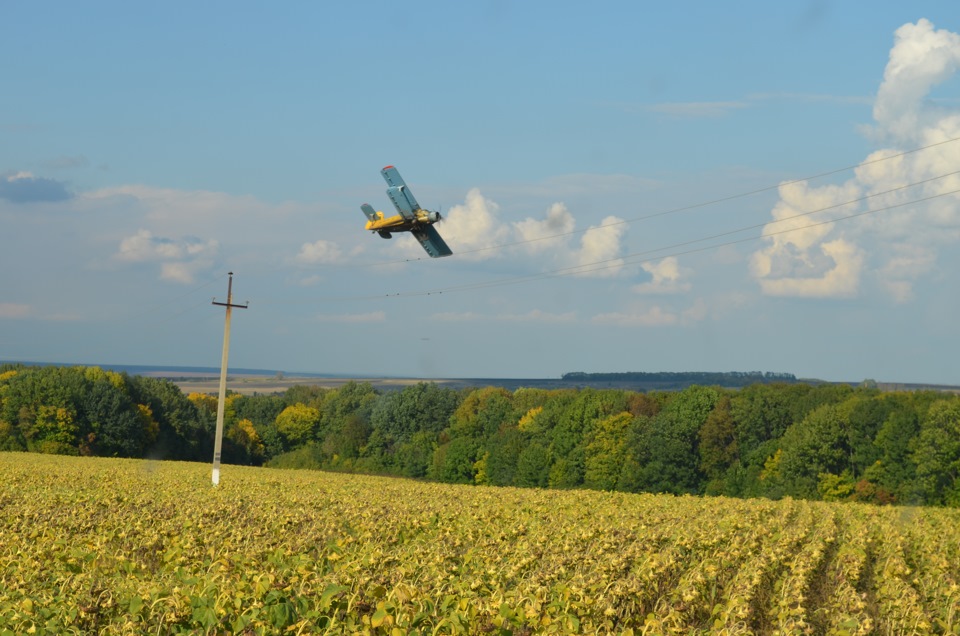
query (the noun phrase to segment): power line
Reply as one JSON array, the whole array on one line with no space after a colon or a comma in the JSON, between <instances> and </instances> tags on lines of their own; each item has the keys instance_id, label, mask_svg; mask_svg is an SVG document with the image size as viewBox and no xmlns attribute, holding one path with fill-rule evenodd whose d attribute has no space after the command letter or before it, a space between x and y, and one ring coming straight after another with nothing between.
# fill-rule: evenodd
<instances>
[{"instance_id":1,"label":"power line","mask_svg":"<svg viewBox=\"0 0 960 636\"><path fill-rule=\"evenodd\" d=\"M633 223L669 215L693 210L748 197L778 189L783 186L819 179L844 172L906 156L960 140L960 136L893 154L875 158L855 164L819 173L809 176L781 182L757 189L684 206L669 209L645 215L604 224L599 226L494 245L454 252L454 256L471 254L503 249L536 242L584 234L589 231ZM419 257L408 258L357 265L366 267L383 266L421 261L429 261L429 258Z\"/></svg>"},{"instance_id":2,"label":"power line","mask_svg":"<svg viewBox=\"0 0 960 636\"><path fill-rule=\"evenodd\" d=\"M426 292L418 292L401 294L405 296L425 295L455 291L461 291L526 282L535 280L567 276L593 272L620 266L624 263L640 264L672 256L683 256L746 242L759 240L779 235L852 219L879 212L906 206L960 193L960 189L861 212L837 218L820 221L799 227L786 229L711 245L699 248L652 257L641 258L651 253L713 239L755 228L745 228L678 244L665 248L645 251L587 264L554 270L513 280L507 279L448 288ZM800 214L765 224L769 225L816 213L822 210Z\"/></svg>"},{"instance_id":3,"label":"power line","mask_svg":"<svg viewBox=\"0 0 960 636\"><path fill-rule=\"evenodd\" d=\"M801 230L919 203L958 193L960 189L874 209L854 214L809 224L801 227L786 229L690 250L654 256L650 255L716 239L821 213L897 192L959 174L958 170L880 192L874 193L832 205L719 233L704 237L594 262L525 275L422 291L337 297L327 297L308 300L301 302L335 302L382 299L387 298L438 295L444 293L518 284L537 280L582 274L621 266L625 263L638 264L673 256L680 256Z\"/></svg>"}]
</instances>

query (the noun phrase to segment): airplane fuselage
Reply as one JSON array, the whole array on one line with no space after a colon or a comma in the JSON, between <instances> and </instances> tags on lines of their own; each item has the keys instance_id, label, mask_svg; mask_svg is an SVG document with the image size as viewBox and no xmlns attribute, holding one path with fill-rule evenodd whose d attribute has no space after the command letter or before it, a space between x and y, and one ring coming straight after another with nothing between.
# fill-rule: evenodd
<instances>
[{"instance_id":1,"label":"airplane fuselage","mask_svg":"<svg viewBox=\"0 0 960 636\"><path fill-rule=\"evenodd\" d=\"M388 185L387 194L399 214L386 217L382 211L377 211L366 202L360 206L367 219L365 229L375 232L385 239L391 238L394 232L410 232L432 258L448 256L453 253L433 226L433 224L441 220L441 213L421 208L394 166L387 166L380 171Z\"/></svg>"},{"instance_id":2,"label":"airplane fuselage","mask_svg":"<svg viewBox=\"0 0 960 636\"><path fill-rule=\"evenodd\" d=\"M364 229L380 232L382 231L393 232L409 231L419 226L426 225L430 225L439 220L439 214L422 209L415 211L414 218L409 219L399 214L389 217L385 217L381 211L376 212L376 219L368 220Z\"/></svg>"}]
</instances>

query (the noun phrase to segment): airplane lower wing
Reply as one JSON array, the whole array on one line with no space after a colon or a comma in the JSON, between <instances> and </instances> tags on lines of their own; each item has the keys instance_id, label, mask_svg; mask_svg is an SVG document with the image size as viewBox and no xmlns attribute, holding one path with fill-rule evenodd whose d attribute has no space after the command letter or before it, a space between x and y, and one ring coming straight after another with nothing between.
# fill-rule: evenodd
<instances>
[{"instance_id":1,"label":"airplane lower wing","mask_svg":"<svg viewBox=\"0 0 960 636\"><path fill-rule=\"evenodd\" d=\"M435 258L452 255L452 251L432 225L424 225L411 230L411 234L416 238L425 250L431 257Z\"/></svg>"}]
</instances>

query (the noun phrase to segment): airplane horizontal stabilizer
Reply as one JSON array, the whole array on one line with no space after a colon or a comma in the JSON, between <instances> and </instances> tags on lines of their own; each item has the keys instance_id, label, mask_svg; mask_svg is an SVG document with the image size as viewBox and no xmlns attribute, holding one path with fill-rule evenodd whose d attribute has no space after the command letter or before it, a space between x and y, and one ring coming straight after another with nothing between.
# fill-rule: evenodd
<instances>
[{"instance_id":1,"label":"airplane horizontal stabilizer","mask_svg":"<svg viewBox=\"0 0 960 636\"><path fill-rule=\"evenodd\" d=\"M360 207L365 214L368 220L373 221L377 220L376 213L373 207L366 203L365 203Z\"/></svg>"}]
</instances>

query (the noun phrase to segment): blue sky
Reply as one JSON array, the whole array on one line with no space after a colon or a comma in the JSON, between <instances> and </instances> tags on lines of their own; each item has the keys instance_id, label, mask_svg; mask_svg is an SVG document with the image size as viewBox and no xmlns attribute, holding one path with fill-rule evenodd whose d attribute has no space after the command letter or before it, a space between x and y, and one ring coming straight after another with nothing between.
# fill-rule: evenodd
<instances>
[{"instance_id":1,"label":"blue sky","mask_svg":"<svg viewBox=\"0 0 960 636\"><path fill-rule=\"evenodd\" d=\"M960 87L960 19L954 2L563 3L497 2L243 3L10 3L2 9L0 140L0 359L110 364L219 365L224 313L209 302L226 298L227 272L234 271L234 300L251 304L234 316L230 366L315 372L426 377L555 377L567 371L785 370L807 378L960 384L957 329L960 218ZM395 164L423 206L443 212L439 230L456 254L431 261L408 236L385 241L363 230L362 202L390 211L379 169Z\"/></svg>"}]
</instances>

